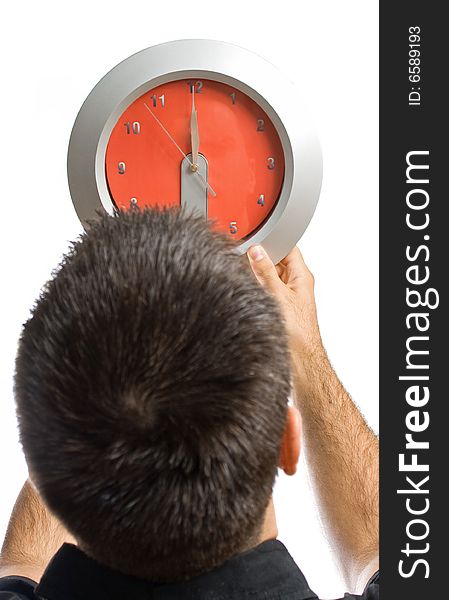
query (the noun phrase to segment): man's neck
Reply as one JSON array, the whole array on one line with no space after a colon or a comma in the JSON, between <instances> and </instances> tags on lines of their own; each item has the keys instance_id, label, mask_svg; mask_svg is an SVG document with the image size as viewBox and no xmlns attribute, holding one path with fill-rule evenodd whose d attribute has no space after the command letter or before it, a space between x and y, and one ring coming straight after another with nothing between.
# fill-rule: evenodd
<instances>
[{"instance_id":1,"label":"man's neck","mask_svg":"<svg viewBox=\"0 0 449 600\"><path fill-rule=\"evenodd\" d=\"M261 543L267 540L272 539L276 539L278 535L278 531L276 518L275 509L272 497L270 498L265 514L264 522L260 534L258 543Z\"/></svg>"}]
</instances>

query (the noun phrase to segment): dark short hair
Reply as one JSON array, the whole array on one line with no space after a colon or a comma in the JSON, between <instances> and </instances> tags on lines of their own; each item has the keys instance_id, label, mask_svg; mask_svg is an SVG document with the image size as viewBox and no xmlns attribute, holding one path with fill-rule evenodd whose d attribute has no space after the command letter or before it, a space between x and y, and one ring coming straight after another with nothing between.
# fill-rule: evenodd
<instances>
[{"instance_id":1,"label":"dark short hair","mask_svg":"<svg viewBox=\"0 0 449 600\"><path fill-rule=\"evenodd\" d=\"M177 581L209 570L256 543L276 476L290 388L289 354L283 322L276 301L260 287L249 269L246 257L239 257L231 240L213 230L203 219L172 209L135 211L102 217L75 242L42 292L21 335L16 363L15 392L22 445L35 483L47 504L76 538L81 548L95 559L121 572L156 581Z\"/></svg>"}]
</instances>

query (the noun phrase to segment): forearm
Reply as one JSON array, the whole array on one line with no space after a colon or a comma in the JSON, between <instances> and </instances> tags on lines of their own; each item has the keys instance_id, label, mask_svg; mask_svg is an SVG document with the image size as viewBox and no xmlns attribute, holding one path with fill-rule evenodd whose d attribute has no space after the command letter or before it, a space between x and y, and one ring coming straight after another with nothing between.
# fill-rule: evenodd
<instances>
[{"instance_id":1,"label":"forearm","mask_svg":"<svg viewBox=\"0 0 449 600\"><path fill-rule=\"evenodd\" d=\"M39 580L49 561L64 542L73 542L74 540L60 523L47 509L36 492L27 480L21 491L14 506L2 548L0 559L0 576L11 575L23 575L35 580Z\"/></svg>"},{"instance_id":2,"label":"forearm","mask_svg":"<svg viewBox=\"0 0 449 600\"><path fill-rule=\"evenodd\" d=\"M248 255L251 267L258 281L278 300L285 322L292 357L293 383L296 403L302 417L305 449L312 480L327 532L343 571L352 587L357 589L359 582L364 585L377 567L378 547L378 441L343 387L331 366L321 341L314 295L314 279L297 247L275 266L261 246L250 247Z\"/></svg>"},{"instance_id":3,"label":"forearm","mask_svg":"<svg viewBox=\"0 0 449 600\"><path fill-rule=\"evenodd\" d=\"M295 400L302 415L305 451L312 482L329 538L348 581L354 586L366 567L370 568L378 555L378 441L339 380L328 360L321 342L302 350L298 348L292 352Z\"/></svg>"}]
</instances>

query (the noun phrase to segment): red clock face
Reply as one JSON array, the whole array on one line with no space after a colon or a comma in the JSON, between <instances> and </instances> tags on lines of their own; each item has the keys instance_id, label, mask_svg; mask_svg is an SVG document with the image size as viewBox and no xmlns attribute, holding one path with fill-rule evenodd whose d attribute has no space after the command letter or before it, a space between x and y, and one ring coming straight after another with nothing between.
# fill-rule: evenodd
<instances>
[{"instance_id":1,"label":"red clock face","mask_svg":"<svg viewBox=\"0 0 449 600\"><path fill-rule=\"evenodd\" d=\"M109 190L114 203L120 210L135 207L160 207L190 205L213 221L218 229L239 240L248 237L264 223L272 211L280 195L284 176L284 157L280 140L276 130L269 118L256 102L243 93L226 84L208 80L178 80L161 85L147 92L132 103L119 118L111 133L106 152L106 174Z\"/></svg>"}]
</instances>

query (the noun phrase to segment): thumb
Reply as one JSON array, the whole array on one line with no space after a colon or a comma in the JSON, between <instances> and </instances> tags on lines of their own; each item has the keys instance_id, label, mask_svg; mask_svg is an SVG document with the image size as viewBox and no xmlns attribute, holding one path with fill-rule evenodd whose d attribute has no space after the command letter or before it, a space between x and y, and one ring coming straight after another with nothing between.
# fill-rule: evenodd
<instances>
[{"instance_id":1,"label":"thumb","mask_svg":"<svg viewBox=\"0 0 449 600\"><path fill-rule=\"evenodd\" d=\"M262 246L259 245L250 247L247 253L250 265L254 274L261 285L268 290L273 293L277 292L281 286L282 288L282 283L279 277L274 264L265 251Z\"/></svg>"}]
</instances>

